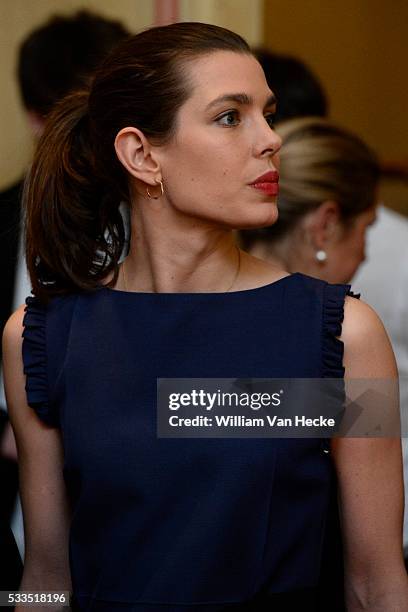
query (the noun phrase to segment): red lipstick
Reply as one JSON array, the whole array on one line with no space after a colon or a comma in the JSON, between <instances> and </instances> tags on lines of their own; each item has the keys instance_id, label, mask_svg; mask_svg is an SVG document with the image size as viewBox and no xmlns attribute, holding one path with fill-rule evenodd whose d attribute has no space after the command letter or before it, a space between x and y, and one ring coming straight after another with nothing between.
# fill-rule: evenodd
<instances>
[{"instance_id":1,"label":"red lipstick","mask_svg":"<svg viewBox=\"0 0 408 612\"><path fill-rule=\"evenodd\" d=\"M278 194L279 188L279 173L276 171L269 171L256 179L250 185L255 188L262 191L268 195L274 196Z\"/></svg>"}]
</instances>

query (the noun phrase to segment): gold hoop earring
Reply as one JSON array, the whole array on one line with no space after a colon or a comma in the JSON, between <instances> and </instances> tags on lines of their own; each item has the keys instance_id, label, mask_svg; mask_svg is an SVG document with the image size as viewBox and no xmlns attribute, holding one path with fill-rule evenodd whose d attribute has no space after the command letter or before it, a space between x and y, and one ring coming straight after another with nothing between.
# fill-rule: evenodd
<instances>
[{"instance_id":1,"label":"gold hoop earring","mask_svg":"<svg viewBox=\"0 0 408 612\"><path fill-rule=\"evenodd\" d=\"M149 187L146 188L146 191L148 198L153 199L158 199L164 195L164 189L162 180L156 179L156 183L160 184L160 186L161 192L159 196L155 196L151 195L149 191Z\"/></svg>"}]
</instances>

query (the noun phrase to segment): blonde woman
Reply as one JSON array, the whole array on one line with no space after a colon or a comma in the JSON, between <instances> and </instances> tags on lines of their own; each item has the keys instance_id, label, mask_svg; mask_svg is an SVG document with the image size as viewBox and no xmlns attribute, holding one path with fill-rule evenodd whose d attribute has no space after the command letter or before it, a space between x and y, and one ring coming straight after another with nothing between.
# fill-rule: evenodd
<instances>
[{"instance_id":1,"label":"blonde woman","mask_svg":"<svg viewBox=\"0 0 408 612\"><path fill-rule=\"evenodd\" d=\"M278 222L269 227L241 233L240 237L244 247L254 255L267 260L292 272L299 272L334 283L348 283L365 257L365 242L366 230L376 219L377 191L379 168L375 155L359 138L329 121L322 118L311 117L289 120L279 124L277 131L283 140L281 152L280 189L278 202L279 214Z\"/></svg>"}]
</instances>

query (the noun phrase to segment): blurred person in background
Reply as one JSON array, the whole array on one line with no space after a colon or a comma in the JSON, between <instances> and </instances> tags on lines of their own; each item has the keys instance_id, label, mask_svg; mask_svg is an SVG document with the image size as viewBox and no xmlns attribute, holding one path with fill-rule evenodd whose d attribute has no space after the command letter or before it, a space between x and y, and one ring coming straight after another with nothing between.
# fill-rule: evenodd
<instances>
[{"instance_id":1,"label":"blurred person in background","mask_svg":"<svg viewBox=\"0 0 408 612\"><path fill-rule=\"evenodd\" d=\"M23 40L19 52L17 70L18 83L29 127L36 141L43 131L47 115L57 102L69 92L80 87L86 83L100 62L113 47L130 34L119 21L114 21L83 10L71 16L55 16L33 31ZM1 230L0 253L1 277L3 281L3 289L0 304L1 330L11 313L15 286L20 230L22 177L18 182L0 193L0 226Z\"/></svg>"},{"instance_id":2,"label":"blurred person in background","mask_svg":"<svg viewBox=\"0 0 408 612\"><path fill-rule=\"evenodd\" d=\"M111 20L81 9L72 16L55 16L31 32L23 41L19 50L17 70L18 83L29 127L35 141L42 134L47 116L58 101L71 91L85 85L102 59L122 40L130 34L119 21ZM1 331L12 311L19 305L30 290L23 260L19 249L21 234L21 201L23 182L23 178L0 193L0 259L2 286L0 305ZM21 576L21 561L9 529L10 521L16 501L18 483L15 442L8 420L2 386L0 382L0 470L2 502L0 506L0 540L2 544L0 562L0 578L2 590L18 588Z\"/></svg>"},{"instance_id":3,"label":"blurred person in background","mask_svg":"<svg viewBox=\"0 0 408 612\"><path fill-rule=\"evenodd\" d=\"M367 228L375 221L379 167L375 155L359 138L325 119L316 117L289 120L278 125L277 130L282 139L279 204L279 219L272 227L240 232L243 247L254 255L272 262L291 272L299 272L334 283L348 283L365 257L365 237Z\"/></svg>"},{"instance_id":4,"label":"blurred person in background","mask_svg":"<svg viewBox=\"0 0 408 612\"><path fill-rule=\"evenodd\" d=\"M255 55L262 66L266 76L268 84L277 97L278 103L275 118L276 124L288 119L309 116L328 116L328 102L324 90L317 77L305 63L297 58L260 48L255 51Z\"/></svg>"}]
</instances>

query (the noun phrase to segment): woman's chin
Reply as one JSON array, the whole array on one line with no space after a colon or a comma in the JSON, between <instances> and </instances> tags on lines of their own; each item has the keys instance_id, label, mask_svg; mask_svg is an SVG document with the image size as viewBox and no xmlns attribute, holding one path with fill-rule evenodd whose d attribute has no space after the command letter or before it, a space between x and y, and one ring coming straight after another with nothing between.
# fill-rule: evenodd
<instances>
[{"instance_id":1,"label":"woman's chin","mask_svg":"<svg viewBox=\"0 0 408 612\"><path fill-rule=\"evenodd\" d=\"M266 227L273 225L277 222L278 218L278 208L275 202L272 208L269 202L268 205L268 209L260 206L257 210L252 209L250 215L247 214L245 220L243 217L237 225L236 229L254 229Z\"/></svg>"}]
</instances>

